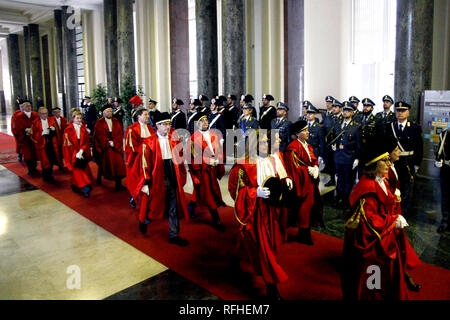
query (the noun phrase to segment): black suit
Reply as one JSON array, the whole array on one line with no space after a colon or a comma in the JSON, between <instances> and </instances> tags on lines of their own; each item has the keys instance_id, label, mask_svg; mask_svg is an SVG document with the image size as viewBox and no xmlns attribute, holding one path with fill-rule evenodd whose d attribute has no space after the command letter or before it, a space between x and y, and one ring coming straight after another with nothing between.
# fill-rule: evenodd
<instances>
[{"instance_id":1,"label":"black suit","mask_svg":"<svg viewBox=\"0 0 450 320\"><path fill-rule=\"evenodd\" d=\"M275 107L271 106L264 106L260 108L260 115L259 124L261 129L271 129L271 121L277 117L277 115Z\"/></svg>"}]
</instances>

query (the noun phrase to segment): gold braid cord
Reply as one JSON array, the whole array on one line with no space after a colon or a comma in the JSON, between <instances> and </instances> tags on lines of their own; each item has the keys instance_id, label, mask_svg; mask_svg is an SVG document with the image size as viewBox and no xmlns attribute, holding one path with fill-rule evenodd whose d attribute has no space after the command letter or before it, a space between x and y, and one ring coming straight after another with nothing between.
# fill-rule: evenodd
<instances>
[{"instance_id":1,"label":"gold braid cord","mask_svg":"<svg viewBox=\"0 0 450 320\"><path fill-rule=\"evenodd\" d=\"M146 169L148 166L146 159L146 146L147 145L143 144L143 148L142 165L143 169L144 179L146 179Z\"/></svg>"},{"instance_id":2,"label":"gold braid cord","mask_svg":"<svg viewBox=\"0 0 450 320\"><path fill-rule=\"evenodd\" d=\"M381 236L379 234L372 226L369 222L366 216L364 209L365 199L360 199L360 202L358 207L355 213L346 221L345 226L346 228L351 229L356 229L360 223L361 217L361 215L369 228L378 238L379 239L381 239Z\"/></svg>"},{"instance_id":3,"label":"gold braid cord","mask_svg":"<svg viewBox=\"0 0 450 320\"><path fill-rule=\"evenodd\" d=\"M72 145L68 137L68 135L69 134L65 133L66 142L66 146L72 146Z\"/></svg>"},{"instance_id":4,"label":"gold braid cord","mask_svg":"<svg viewBox=\"0 0 450 320\"><path fill-rule=\"evenodd\" d=\"M292 153L294 164L296 167L297 168L301 166L306 166L306 163L297 156L296 152L292 151L291 153Z\"/></svg>"},{"instance_id":5,"label":"gold braid cord","mask_svg":"<svg viewBox=\"0 0 450 320\"><path fill-rule=\"evenodd\" d=\"M128 133L128 139L129 143L128 143L130 147L131 147L133 152L135 152L134 147L132 142L131 131L133 130L129 130Z\"/></svg>"},{"instance_id":6,"label":"gold braid cord","mask_svg":"<svg viewBox=\"0 0 450 320\"><path fill-rule=\"evenodd\" d=\"M238 174L238 181L236 191L235 200L234 213L237 220L241 225L245 226L246 224L247 223L243 223L239 218L236 211L236 203L238 196L239 190L240 188L245 186L245 185L242 180L242 179L244 172L242 169L239 169Z\"/></svg>"}]
</instances>

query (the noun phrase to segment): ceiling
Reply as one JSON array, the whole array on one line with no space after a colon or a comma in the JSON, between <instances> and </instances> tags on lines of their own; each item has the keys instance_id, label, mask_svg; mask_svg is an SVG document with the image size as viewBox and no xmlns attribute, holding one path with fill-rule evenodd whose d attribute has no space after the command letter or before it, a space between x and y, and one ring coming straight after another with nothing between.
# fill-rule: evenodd
<instances>
[{"instance_id":1,"label":"ceiling","mask_svg":"<svg viewBox=\"0 0 450 320\"><path fill-rule=\"evenodd\" d=\"M103 4L103 0L0 0L0 37L5 37L7 34L22 31L24 26L30 23L42 23L53 18L53 9L59 9L64 5L87 10L100 10Z\"/></svg>"}]
</instances>

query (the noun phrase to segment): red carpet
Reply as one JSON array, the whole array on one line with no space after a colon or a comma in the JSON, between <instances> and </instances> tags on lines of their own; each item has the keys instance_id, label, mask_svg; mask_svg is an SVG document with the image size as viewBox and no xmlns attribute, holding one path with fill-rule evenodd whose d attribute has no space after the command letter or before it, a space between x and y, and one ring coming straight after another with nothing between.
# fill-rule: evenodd
<instances>
[{"instance_id":1,"label":"red carpet","mask_svg":"<svg viewBox=\"0 0 450 320\"><path fill-rule=\"evenodd\" d=\"M95 186L88 200L70 190L70 174L55 171L54 177L58 182L54 185L44 184L41 177L31 177L26 175L26 167L21 163L16 162L3 165L7 168L108 231L180 274L208 290L223 299L255 299L258 293L263 293L263 282L259 279L250 284L243 279L238 279L238 275L227 274L227 266L238 228L231 206L219 210L227 229L226 233L219 233L209 225L210 218L208 213L188 222L181 221L181 236L191 241L188 247L182 248L167 243L168 227L167 221L154 222L150 225L148 235L142 236L137 229L137 210L129 208L127 192L114 192L114 183L106 181L102 187ZM292 242L280 246L280 261L290 278L279 286L282 297L286 299L303 299L332 300L341 299L339 271L343 240L319 233L313 233L314 246L311 247ZM429 300L427 299L450 300L450 271L436 266L425 264L412 272L413 279L424 286L419 293L410 292L410 299ZM6 148L14 144L13 137L0 133L0 148ZM259 292L251 291L252 286L259 288ZM91 163L92 170L96 173L96 165Z\"/></svg>"}]
</instances>

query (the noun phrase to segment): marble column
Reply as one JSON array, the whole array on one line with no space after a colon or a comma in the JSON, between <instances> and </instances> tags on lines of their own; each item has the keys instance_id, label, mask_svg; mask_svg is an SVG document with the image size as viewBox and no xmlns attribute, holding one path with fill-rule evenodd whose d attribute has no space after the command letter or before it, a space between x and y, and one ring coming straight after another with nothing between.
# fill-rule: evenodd
<instances>
[{"instance_id":1,"label":"marble column","mask_svg":"<svg viewBox=\"0 0 450 320\"><path fill-rule=\"evenodd\" d=\"M198 93L205 95L211 99L215 95L218 93L218 62L217 39L217 16L216 1L204 0L196 0L195 6L196 16L196 27L197 49L197 66L198 88Z\"/></svg>"},{"instance_id":2,"label":"marble column","mask_svg":"<svg viewBox=\"0 0 450 320\"><path fill-rule=\"evenodd\" d=\"M64 57L63 42L62 19L62 10L54 10L54 20L55 36L56 58L56 68L57 88L57 92L62 95L63 108L65 111L65 101L64 94L65 90L64 81Z\"/></svg>"},{"instance_id":3,"label":"marble column","mask_svg":"<svg viewBox=\"0 0 450 320\"><path fill-rule=\"evenodd\" d=\"M66 105L65 114L69 114L70 109L78 106L78 76L77 69L76 46L75 28L69 19L73 12L67 12L68 6L62 6L62 17L63 39L63 51L64 73L65 95Z\"/></svg>"},{"instance_id":4,"label":"marble column","mask_svg":"<svg viewBox=\"0 0 450 320\"><path fill-rule=\"evenodd\" d=\"M43 88L42 68L41 61L41 48L40 43L39 24L29 24L30 48L30 64L31 74L32 96L33 108L37 110L37 108L43 104L44 97Z\"/></svg>"},{"instance_id":5,"label":"marble column","mask_svg":"<svg viewBox=\"0 0 450 320\"><path fill-rule=\"evenodd\" d=\"M185 102L185 110L186 108L190 97L189 76L189 36L188 13L188 1L169 0L170 37L170 50L171 58L170 62L171 70L171 96L181 99Z\"/></svg>"},{"instance_id":6,"label":"marble column","mask_svg":"<svg viewBox=\"0 0 450 320\"><path fill-rule=\"evenodd\" d=\"M301 105L304 98L304 0L284 0L284 15L285 53L284 80L285 86L284 99L290 109L288 115L289 119L298 119L301 112Z\"/></svg>"},{"instance_id":7,"label":"marble column","mask_svg":"<svg viewBox=\"0 0 450 320\"><path fill-rule=\"evenodd\" d=\"M24 43L24 47L25 69L25 81L26 87L25 94L29 100L32 96L31 76L30 61L30 41L28 25L23 27Z\"/></svg>"},{"instance_id":8,"label":"marble column","mask_svg":"<svg viewBox=\"0 0 450 320\"><path fill-rule=\"evenodd\" d=\"M432 52L433 30L434 0L397 0L397 19L396 42L395 77L395 85L394 92L396 101L403 100L411 104L410 117L413 121L418 119L421 96L421 92L431 88Z\"/></svg>"},{"instance_id":9,"label":"marble column","mask_svg":"<svg viewBox=\"0 0 450 320\"><path fill-rule=\"evenodd\" d=\"M223 81L223 93L227 94L231 93L237 96L246 92L246 58L245 19L245 0L222 0L222 47Z\"/></svg>"},{"instance_id":10,"label":"marble column","mask_svg":"<svg viewBox=\"0 0 450 320\"><path fill-rule=\"evenodd\" d=\"M24 96L24 88L22 78L22 73L20 60L19 47L19 36L16 34L9 34L7 38L7 42L9 62L9 71L11 82L11 93L12 95L11 100L11 104L13 107L13 111L17 110L18 106L16 103L17 97L19 96L23 98Z\"/></svg>"},{"instance_id":11,"label":"marble column","mask_svg":"<svg viewBox=\"0 0 450 320\"><path fill-rule=\"evenodd\" d=\"M134 86L136 82L135 61L134 34L133 17L133 0L117 0L117 40L119 83L120 92L122 92L122 87L125 77L132 75L131 79Z\"/></svg>"},{"instance_id":12,"label":"marble column","mask_svg":"<svg viewBox=\"0 0 450 320\"><path fill-rule=\"evenodd\" d=\"M104 0L103 4L104 10L104 18L105 40L105 55L106 67L107 89L108 94L112 97L118 96L119 92L118 71L117 39L117 11L116 0Z\"/></svg>"}]
</instances>

